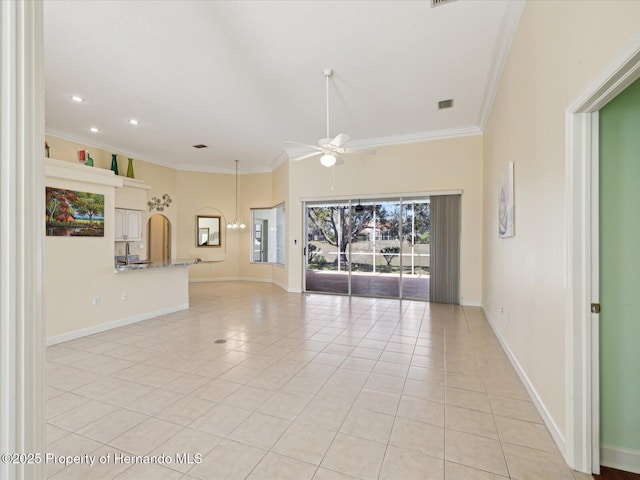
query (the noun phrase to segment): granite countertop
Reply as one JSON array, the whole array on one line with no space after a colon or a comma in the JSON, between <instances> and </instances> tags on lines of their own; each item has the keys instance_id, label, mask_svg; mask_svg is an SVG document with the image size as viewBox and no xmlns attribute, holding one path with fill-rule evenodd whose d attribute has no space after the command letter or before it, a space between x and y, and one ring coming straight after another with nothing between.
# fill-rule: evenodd
<instances>
[{"instance_id":1,"label":"granite countertop","mask_svg":"<svg viewBox=\"0 0 640 480\"><path fill-rule=\"evenodd\" d=\"M133 262L141 262L139 263L131 263L127 265L120 264L116 258L115 269L116 272L139 270L143 270L163 268L172 267L193 265L201 262L200 258L177 258L163 261L148 261L130 260Z\"/></svg>"}]
</instances>

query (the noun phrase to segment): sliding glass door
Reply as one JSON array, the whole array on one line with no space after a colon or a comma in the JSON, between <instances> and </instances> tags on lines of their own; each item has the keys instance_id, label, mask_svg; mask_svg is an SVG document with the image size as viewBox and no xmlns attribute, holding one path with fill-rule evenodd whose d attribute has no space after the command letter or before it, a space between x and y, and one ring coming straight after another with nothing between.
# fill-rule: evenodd
<instances>
[{"instance_id":1,"label":"sliding glass door","mask_svg":"<svg viewBox=\"0 0 640 480\"><path fill-rule=\"evenodd\" d=\"M374 297L387 297L400 298L400 266L401 262L400 251L400 201L368 200L351 206L351 217L352 241L350 246L351 274L351 294Z\"/></svg>"},{"instance_id":2,"label":"sliding glass door","mask_svg":"<svg viewBox=\"0 0 640 480\"><path fill-rule=\"evenodd\" d=\"M349 200L306 204L305 291L345 294L374 297L404 298L429 301L430 273L430 197L369 199L360 201Z\"/></svg>"},{"instance_id":3,"label":"sliding glass door","mask_svg":"<svg viewBox=\"0 0 640 480\"><path fill-rule=\"evenodd\" d=\"M331 293L350 294L350 286L349 277L350 273L348 256L350 239L349 212L349 205L342 203L324 203L306 206L306 221L305 270L306 290L311 291Z\"/></svg>"},{"instance_id":4,"label":"sliding glass door","mask_svg":"<svg viewBox=\"0 0 640 480\"><path fill-rule=\"evenodd\" d=\"M430 240L431 230L430 197L403 199L402 212L402 285L403 298L421 300L429 300L430 274Z\"/></svg>"}]
</instances>

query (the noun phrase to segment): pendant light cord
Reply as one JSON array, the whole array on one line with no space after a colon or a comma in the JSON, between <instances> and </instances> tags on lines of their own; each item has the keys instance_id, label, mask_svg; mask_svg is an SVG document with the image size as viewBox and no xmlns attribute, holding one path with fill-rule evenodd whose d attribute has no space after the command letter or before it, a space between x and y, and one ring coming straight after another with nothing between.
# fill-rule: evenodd
<instances>
[{"instance_id":1,"label":"pendant light cord","mask_svg":"<svg viewBox=\"0 0 640 480\"><path fill-rule=\"evenodd\" d=\"M235 164L236 176L236 221L238 220L238 195L238 164L239 160L235 160L236 166Z\"/></svg>"}]
</instances>

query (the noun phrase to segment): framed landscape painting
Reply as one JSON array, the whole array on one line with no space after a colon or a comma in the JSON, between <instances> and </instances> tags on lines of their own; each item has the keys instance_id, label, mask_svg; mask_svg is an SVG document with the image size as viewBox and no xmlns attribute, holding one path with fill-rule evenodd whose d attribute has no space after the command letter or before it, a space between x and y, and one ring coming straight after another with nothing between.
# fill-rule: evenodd
<instances>
[{"instance_id":1,"label":"framed landscape painting","mask_svg":"<svg viewBox=\"0 0 640 480\"><path fill-rule=\"evenodd\" d=\"M46 186L46 214L45 219L47 236L75 236L104 237L104 195L94 193L74 191Z\"/></svg>"}]
</instances>

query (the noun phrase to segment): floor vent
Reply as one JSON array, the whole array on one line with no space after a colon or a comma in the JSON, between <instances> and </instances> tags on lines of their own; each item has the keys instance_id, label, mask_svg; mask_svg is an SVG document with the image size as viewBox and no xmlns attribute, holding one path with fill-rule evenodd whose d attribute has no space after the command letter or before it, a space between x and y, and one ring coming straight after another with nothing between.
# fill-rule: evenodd
<instances>
[{"instance_id":1,"label":"floor vent","mask_svg":"<svg viewBox=\"0 0 640 480\"><path fill-rule=\"evenodd\" d=\"M440 6L446 4L453 2L457 0L431 0L431 6L434 7Z\"/></svg>"},{"instance_id":2,"label":"floor vent","mask_svg":"<svg viewBox=\"0 0 640 480\"><path fill-rule=\"evenodd\" d=\"M219 339L214 341L214 344L223 344L227 342L227 340L225 339Z\"/></svg>"},{"instance_id":3,"label":"floor vent","mask_svg":"<svg viewBox=\"0 0 640 480\"><path fill-rule=\"evenodd\" d=\"M449 99L447 100L439 101L438 104L438 108L439 110L451 108L453 107L453 99Z\"/></svg>"},{"instance_id":4,"label":"floor vent","mask_svg":"<svg viewBox=\"0 0 640 480\"><path fill-rule=\"evenodd\" d=\"M208 148L206 145L202 144L196 144L198 145L193 145L193 147L197 149Z\"/></svg>"}]
</instances>

